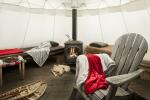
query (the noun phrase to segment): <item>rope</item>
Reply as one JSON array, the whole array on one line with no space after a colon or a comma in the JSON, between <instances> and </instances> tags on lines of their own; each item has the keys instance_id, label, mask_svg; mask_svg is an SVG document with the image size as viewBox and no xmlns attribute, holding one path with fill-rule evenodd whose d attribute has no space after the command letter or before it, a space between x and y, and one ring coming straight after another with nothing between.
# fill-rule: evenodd
<instances>
[{"instance_id":1,"label":"rope","mask_svg":"<svg viewBox=\"0 0 150 100\"><path fill-rule=\"evenodd\" d=\"M122 11L121 14L124 26L127 33L129 32L125 18L124 13Z\"/></svg>"},{"instance_id":2,"label":"rope","mask_svg":"<svg viewBox=\"0 0 150 100\"><path fill-rule=\"evenodd\" d=\"M59 6L55 8L55 13L53 17L54 22L53 20L53 26L52 24L53 28L52 39L54 42L55 34L55 21L56 13L56 9L60 7L61 6Z\"/></svg>"},{"instance_id":3,"label":"rope","mask_svg":"<svg viewBox=\"0 0 150 100\"><path fill-rule=\"evenodd\" d=\"M44 3L42 8L45 8L45 6L47 2L47 0L44 0Z\"/></svg>"},{"instance_id":4,"label":"rope","mask_svg":"<svg viewBox=\"0 0 150 100\"><path fill-rule=\"evenodd\" d=\"M23 41L21 47L22 49L24 47L24 43L27 35L29 25L31 17L31 14L29 12L29 16L27 22L25 33L23 39ZM28 4L29 8L31 8L30 4L28 0L26 0Z\"/></svg>"},{"instance_id":5,"label":"rope","mask_svg":"<svg viewBox=\"0 0 150 100\"><path fill-rule=\"evenodd\" d=\"M30 2L27 0L25 0L28 5L30 9L31 7ZM20 0L17 5L20 6L20 5L24 0Z\"/></svg>"},{"instance_id":6,"label":"rope","mask_svg":"<svg viewBox=\"0 0 150 100\"><path fill-rule=\"evenodd\" d=\"M52 39L54 42L55 32L55 21L56 13L53 17L53 28Z\"/></svg>"},{"instance_id":7,"label":"rope","mask_svg":"<svg viewBox=\"0 0 150 100\"><path fill-rule=\"evenodd\" d=\"M20 0L18 3L19 6L21 4L23 0Z\"/></svg>"},{"instance_id":8,"label":"rope","mask_svg":"<svg viewBox=\"0 0 150 100\"><path fill-rule=\"evenodd\" d=\"M150 18L150 13L149 8L147 4L149 3L147 2L149 1L145 0L146 10L147 13Z\"/></svg>"},{"instance_id":9,"label":"rope","mask_svg":"<svg viewBox=\"0 0 150 100\"><path fill-rule=\"evenodd\" d=\"M29 24L31 18L31 14L29 12L29 15L27 23L25 32L22 43L21 48L25 47L24 46L24 43L27 35Z\"/></svg>"},{"instance_id":10,"label":"rope","mask_svg":"<svg viewBox=\"0 0 150 100\"><path fill-rule=\"evenodd\" d=\"M28 3L29 8L31 8L30 2L27 0L27 5Z\"/></svg>"},{"instance_id":11,"label":"rope","mask_svg":"<svg viewBox=\"0 0 150 100\"><path fill-rule=\"evenodd\" d=\"M101 32L102 41L104 42L104 38L103 33L101 21L100 10L97 12L99 13L98 16L99 27ZM99 8L98 6L99 10L101 5L101 0L99 2Z\"/></svg>"},{"instance_id":12,"label":"rope","mask_svg":"<svg viewBox=\"0 0 150 100\"><path fill-rule=\"evenodd\" d=\"M53 8L55 8L51 3L47 2L47 4Z\"/></svg>"},{"instance_id":13,"label":"rope","mask_svg":"<svg viewBox=\"0 0 150 100\"><path fill-rule=\"evenodd\" d=\"M104 0L104 1L108 8L110 7L110 6L106 0Z\"/></svg>"},{"instance_id":14,"label":"rope","mask_svg":"<svg viewBox=\"0 0 150 100\"><path fill-rule=\"evenodd\" d=\"M98 15L98 21L99 19L98 23L99 21L99 27L101 32L102 40L104 43L104 38L103 33L101 21L101 17L102 16Z\"/></svg>"},{"instance_id":15,"label":"rope","mask_svg":"<svg viewBox=\"0 0 150 100\"><path fill-rule=\"evenodd\" d=\"M129 32L126 21L123 11L121 6L122 0L120 0L120 4L121 14L123 22L125 28L127 33Z\"/></svg>"}]
</instances>

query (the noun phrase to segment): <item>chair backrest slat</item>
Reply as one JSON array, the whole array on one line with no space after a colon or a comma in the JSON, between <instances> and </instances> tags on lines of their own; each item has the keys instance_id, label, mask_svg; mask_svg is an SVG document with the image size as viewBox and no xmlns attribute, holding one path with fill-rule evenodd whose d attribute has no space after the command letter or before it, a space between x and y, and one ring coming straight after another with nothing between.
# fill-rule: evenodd
<instances>
[{"instance_id":1,"label":"chair backrest slat","mask_svg":"<svg viewBox=\"0 0 150 100\"><path fill-rule=\"evenodd\" d=\"M112 58L115 62L118 67L116 71L116 75L122 74L126 74L126 73L135 71L142 60L148 48L148 46L147 42L144 38L144 37L138 34L132 33L128 34L126 34L120 37L116 42L114 47L113 48L112 56L111 56Z\"/></svg>"},{"instance_id":2,"label":"chair backrest slat","mask_svg":"<svg viewBox=\"0 0 150 100\"><path fill-rule=\"evenodd\" d=\"M148 45L146 40L144 39L143 39L138 51L135 57L130 69L129 72L132 72L136 70L137 68L134 66L138 66L141 62L142 61L144 56L148 49Z\"/></svg>"},{"instance_id":3,"label":"chair backrest slat","mask_svg":"<svg viewBox=\"0 0 150 100\"><path fill-rule=\"evenodd\" d=\"M125 47L123 51L121 52L123 52L122 55L122 56L118 65L118 68L116 74L120 74L124 67L127 62L128 59L127 59L130 53L132 46L132 44L134 40L135 34L130 34L128 37L127 41L123 44L125 44ZM130 45L129 46L129 44L130 44Z\"/></svg>"},{"instance_id":4,"label":"chair backrest slat","mask_svg":"<svg viewBox=\"0 0 150 100\"><path fill-rule=\"evenodd\" d=\"M114 59L116 64L118 65L119 62L122 54L123 49L124 51L125 46L124 42L125 43L127 39L127 37L122 37L124 38L120 38L117 42L118 42L117 45L118 49L117 47L116 52Z\"/></svg>"}]
</instances>

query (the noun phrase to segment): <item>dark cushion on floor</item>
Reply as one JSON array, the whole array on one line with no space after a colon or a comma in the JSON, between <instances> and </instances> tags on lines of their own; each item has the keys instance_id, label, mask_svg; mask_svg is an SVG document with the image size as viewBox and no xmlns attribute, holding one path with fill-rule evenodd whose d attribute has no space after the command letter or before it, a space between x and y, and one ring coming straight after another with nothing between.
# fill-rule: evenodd
<instances>
[{"instance_id":1,"label":"dark cushion on floor","mask_svg":"<svg viewBox=\"0 0 150 100\"><path fill-rule=\"evenodd\" d=\"M93 42L89 44L90 46L95 47L99 47L99 48L108 46L108 44L107 43L99 42Z\"/></svg>"}]
</instances>

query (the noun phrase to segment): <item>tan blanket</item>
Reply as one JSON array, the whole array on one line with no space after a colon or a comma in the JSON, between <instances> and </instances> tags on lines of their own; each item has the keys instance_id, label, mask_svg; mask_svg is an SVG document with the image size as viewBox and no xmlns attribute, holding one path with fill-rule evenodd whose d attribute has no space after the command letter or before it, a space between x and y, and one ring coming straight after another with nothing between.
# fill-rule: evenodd
<instances>
[{"instance_id":1,"label":"tan blanket","mask_svg":"<svg viewBox=\"0 0 150 100\"><path fill-rule=\"evenodd\" d=\"M94 47L90 46L88 46L85 48L85 52L88 53L96 54L101 53L108 53L106 54L111 55L112 51L112 45L109 45L109 46L101 48ZM141 64L141 66L147 69L148 69L149 73L150 71L150 51L148 51L145 55Z\"/></svg>"},{"instance_id":2,"label":"tan blanket","mask_svg":"<svg viewBox=\"0 0 150 100\"><path fill-rule=\"evenodd\" d=\"M100 48L96 47L88 46L85 48L85 52L88 53L96 54L101 53L105 53L109 55L111 55L112 51L112 45L111 45L104 47Z\"/></svg>"}]
</instances>

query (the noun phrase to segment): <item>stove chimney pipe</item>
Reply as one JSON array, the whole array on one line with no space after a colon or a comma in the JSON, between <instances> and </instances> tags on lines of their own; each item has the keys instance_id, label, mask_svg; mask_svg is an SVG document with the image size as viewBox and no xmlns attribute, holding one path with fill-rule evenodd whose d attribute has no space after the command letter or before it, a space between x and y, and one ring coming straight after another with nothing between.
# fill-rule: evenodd
<instances>
[{"instance_id":1,"label":"stove chimney pipe","mask_svg":"<svg viewBox=\"0 0 150 100\"><path fill-rule=\"evenodd\" d=\"M72 38L75 42L77 39L77 9L72 9Z\"/></svg>"}]
</instances>

